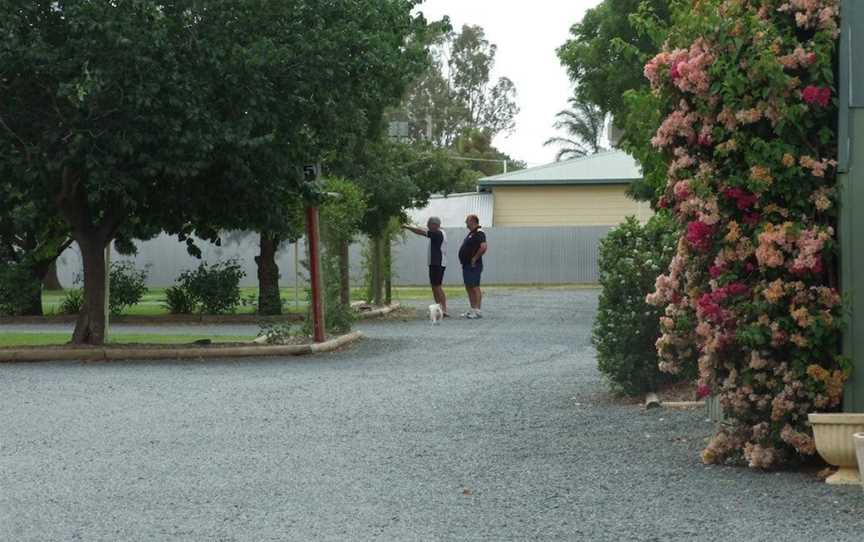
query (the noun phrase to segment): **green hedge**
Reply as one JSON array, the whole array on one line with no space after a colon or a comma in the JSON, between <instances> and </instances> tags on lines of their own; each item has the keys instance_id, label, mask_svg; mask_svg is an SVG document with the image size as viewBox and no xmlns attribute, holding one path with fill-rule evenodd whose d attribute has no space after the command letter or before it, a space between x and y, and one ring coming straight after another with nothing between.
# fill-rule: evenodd
<instances>
[{"instance_id":1,"label":"green hedge","mask_svg":"<svg viewBox=\"0 0 864 542\"><path fill-rule=\"evenodd\" d=\"M656 389L658 385L689 376L684 374L670 375L659 371L655 342L660 335L659 322L663 310L646 304L646 295L654 291L656 277L666 270L676 249L679 233L675 223L666 214L657 214L642 226L633 216L614 229L601 241L599 254L600 281L602 288L593 333L593 343L596 347L599 368L614 389L629 395L633 395Z\"/></svg>"}]
</instances>

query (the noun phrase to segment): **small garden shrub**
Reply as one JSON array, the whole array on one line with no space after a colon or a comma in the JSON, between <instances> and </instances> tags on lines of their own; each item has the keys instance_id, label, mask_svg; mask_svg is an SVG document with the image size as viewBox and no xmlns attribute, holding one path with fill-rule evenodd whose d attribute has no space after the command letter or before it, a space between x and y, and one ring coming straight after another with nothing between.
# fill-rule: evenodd
<instances>
[{"instance_id":1,"label":"small garden shrub","mask_svg":"<svg viewBox=\"0 0 864 542\"><path fill-rule=\"evenodd\" d=\"M41 285L40 281L35 281L27 268L15 263L0 263L0 315L18 316L25 313L35 296L39 295Z\"/></svg>"},{"instance_id":2,"label":"small garden shrub","mask_svg":"<svg viewBox=\"0 0 864 542\"><path fill-rule=\"evenodd\" d=\"M165 289L166 301L165 305L171 314L191 314L195 312L196 308L195 301L186 289L180 286L173 286Z\"/></svg>"},{"instance_id":3,"label":"small garden shrub","mask_svg":"<svg viewBox=\"0 0 864 542\"><path fill-rule=\"evenodd\" d=\"M84 291L80 288L73 288L67 290L64 298L61 302L59 309L59 314L72 315L80 313L84 303Z\"/></svg>"},{"instance_id":4,"label":"small garden shrub","mask_svg":"<svg viewBox=\"0 0 864 542\"><path fill-rule=\"evenodd\" d=\"M112 262L110 268L110 285L109 310L112 315L120 315L126 308L137 304L147 292L146 281L148 274L146 270L137 270L132 262Z\"/></svg>"},{"instance_id":5,"label":"small garden shrub","mask_svg":"<svg viewBox=\"0 0 864 542\"><path fill-rule=\"evenodd\" d=\"M643 226L633 216L614 229L601 241L599 259L601 291L598 310L593 331L593 342L597 350L599 368L615 390L632 395L656 389L658 385L694 375L682 373L675 375L663 373L658 368L659 357L654 344L660 335L659 319L663 309L646 304L646 295L653 291L656 277L666 270L675 251L678 238L678 230L673 220L665 214L657 214Z\"/></svg>"},{"instance_id":6,"label":"small garden shrub","mask_svg":"<svg viewBox=\"0 0 864 542\"><path fill-rule=\"evenodd\" d=\"M179 287L188 299L184 303L191 301L194 307L194 312L205 314L222 314L235 312L241 302L240 281L246 274L235 259L210 265L202 262L197 269L184 271L178 278ZM179 301L180 294L174 293L175 301ZM172 302L169 298L168 304L170 309Z\"/></svg>"}]
</instances>

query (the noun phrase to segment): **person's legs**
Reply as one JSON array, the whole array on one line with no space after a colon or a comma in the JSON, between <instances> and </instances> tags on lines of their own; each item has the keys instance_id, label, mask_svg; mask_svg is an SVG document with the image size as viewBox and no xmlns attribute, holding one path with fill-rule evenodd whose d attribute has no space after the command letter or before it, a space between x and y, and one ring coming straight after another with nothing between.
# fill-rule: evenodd
<instances>
[{"instance_id":1,"label":"person's legs","mask_svg":"<svg viewBox=\"0 0 864 542\"><path fill-rule=\"evenodd\" d=\"M441 305L443 312L447 314L447 305L446 294L444 293L443 286L440 285L432 287L433 295L436 303Z\"/></svg>"},{"instance_id":2,"label":"person's legs","mask_svg":"<svg viewBox=\"0 0 864 542\"><path fill-rule=\"evenodd\" d=\"M470 306L473 310L477 308L476 293L476 288L472 286L467 289L469 300Z\"/></svg>"}]
</instances>

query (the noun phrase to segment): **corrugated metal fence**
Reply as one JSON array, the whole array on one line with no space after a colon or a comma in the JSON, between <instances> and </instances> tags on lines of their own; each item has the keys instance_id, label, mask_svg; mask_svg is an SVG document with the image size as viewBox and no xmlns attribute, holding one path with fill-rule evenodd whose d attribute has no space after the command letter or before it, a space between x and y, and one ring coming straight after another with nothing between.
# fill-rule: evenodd
<instances>
[{"instance_id":1,"label":"corrugated metal fence","mask_svg":"<svg viewBox=\"0 0 864 542\"><path fill-rule=\"evenodd\" d=\"M502 227L485 229L489 244L489 252L484 258L484 284L557 284L594 282L598 281L597 256L599 241L608 231L608 226L590 227ZM173 284L182 271L196 267L199 261L188 255L184 244L169 236L163 235L149 241L138 243L138 255L131 258L114 254L113 259L133 259L137 267L149 269L149 286L167 286ZM409 233L393 244L394 270L394 285L419 285L428 284L427 239ZM220 248L204 241L199 243L205 261L211 263L232 258L238 259L246 272L242 285L253 286L257 283L254 257L257 253L258 234L237 232L226 235ZM291 287L297 281L301 288L306 284L302 264L298 272L295 268L295 245L286 245L280 250L278 259L282 287ZM447 228L449 268L445 276L445 284L461 285L461 271L458 264L458 249L466 233L465 228ZM78 247L73 245L59 260L58 270L62 284L70 287L82 268ZM351 250L352 279L357 284L363 282L363 243L354 243ZM305 245L301 240L297 251L300 260L304 259Z\"/></svg>"},{"instance_id":2,"label":"corrugated metal fence","mask_svg":"<svg viewBox=\"0 0 864 542\"><path fill-rule=\"evenodd\" d=\"M555 284L596 282L598 278L597 259L599 240L609 231L610 227L599 226L595 227L503 227L485 228L489 247L488 254L484 258L484 270L483 279L486 284ZM425 239L412 235L402 244L394 245L396 284L424 284L428 276ZM447 228L448 244L448 269L445 275L445 284L461 284L461 273L458 262L458 249L468 230Z\"/></svg>"}]
</instances>

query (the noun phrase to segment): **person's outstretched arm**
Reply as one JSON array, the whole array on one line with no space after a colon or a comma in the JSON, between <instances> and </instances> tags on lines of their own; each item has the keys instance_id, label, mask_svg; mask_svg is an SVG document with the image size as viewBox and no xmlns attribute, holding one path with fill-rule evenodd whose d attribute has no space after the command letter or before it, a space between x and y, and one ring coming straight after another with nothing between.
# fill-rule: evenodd
<instances>
[{"instance_id":1,"label":"person's outstretched arm","mask_svg":"<svg viewBox=\"0 0 864 542\"><path fill-rule=\"evenodd\" d=\"M426 237L427 235L427 230L424 228L422 228L406 224L401 226L403 227L402 228L410 231L418 235Z\"/></svg>"}]
</instances>

